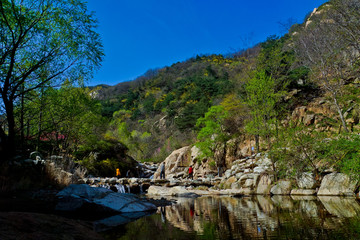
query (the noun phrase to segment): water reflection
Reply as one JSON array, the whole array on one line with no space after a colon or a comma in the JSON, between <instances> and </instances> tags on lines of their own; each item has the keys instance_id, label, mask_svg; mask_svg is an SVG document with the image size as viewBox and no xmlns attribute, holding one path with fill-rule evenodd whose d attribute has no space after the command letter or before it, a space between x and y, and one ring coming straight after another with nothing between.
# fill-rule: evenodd
<instances>
[{"instance_id":1,"label":"water reflection","mask_svg":"<svg viewBox=\"0 0 360 240\"><path fill-rule=\"evenodd\" d=\"M195 199L178 198L178 204L164 208L160 208L156 214L142 218L138 220L103 233L105 239L228 239L348 239L360 239L360 205L355 199L335 197L277 196L259 196L248 198L214 197L203 197Z\"/></svg>"}]
</instances>

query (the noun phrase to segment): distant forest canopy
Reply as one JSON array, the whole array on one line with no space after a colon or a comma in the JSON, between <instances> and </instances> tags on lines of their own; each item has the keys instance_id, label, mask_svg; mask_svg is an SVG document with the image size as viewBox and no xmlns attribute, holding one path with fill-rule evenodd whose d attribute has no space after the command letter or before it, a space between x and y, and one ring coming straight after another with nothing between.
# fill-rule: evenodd
<instances>
[{"instance_id":1,"label":"distant forest canopy","mask_svg":"<svg viewBox=\"0 0 360 240\"><path fill-rule=\"evenodd\" d=\"M351 171L357 170L355 158L360 153L355 150L355 136L359 131L359 72L360 40L360 3L356 0L331 0L306 17L304 23L291 26L288 33L283 36L269 36L266 41L255 46L226 56L218 54L200 55L164 68L150 70L135 80L112 86L100 86L89 88L80 88L73 82L80 80L71 76L61 82L61 88L44 83L29 91L23 91L22 86L28 87L37 82L31 79L26 82L20 81L15 91L17 97L13 107L13 123L9 119L9 111L3 114L0 133L2 144L11 135L9 125L13 124L13 137L22 143L18 153L27 149L37 149L47 154L67 154L77 159L95 174L104 175L116 167L125 168L124 163L130 159L142 161L162 161L174 150L183 146L195 144L200 148L206 158L213 158L217 165L223 165L224 158L213 155L219 149L226 151L227 142L232 139L255 139L257 151L270 151L275 161L291 163L291 157L295 152L279 153L286 146L294 151L309 151L309 157L297 168L313 170L317 160L328 158L339 168ZM317 125L325 128L321 136L313 134L314 129L302 128L288 119L298 106L305 106L318 98L322 98L330 104L332 111ZM336 141L320 141L327 138L340 140L349 150L341 160L334 150ZM4 93L8 68L0 69L1 79L0 90ZM306 148L298 150L299 143L306 140ZM92 60L101 60L101 52ZM8 96L3 94L3 107ZM294 128L303 135L293 133ZM2 17L2 27L6 23Z\"/></svg>"}]
</instances>

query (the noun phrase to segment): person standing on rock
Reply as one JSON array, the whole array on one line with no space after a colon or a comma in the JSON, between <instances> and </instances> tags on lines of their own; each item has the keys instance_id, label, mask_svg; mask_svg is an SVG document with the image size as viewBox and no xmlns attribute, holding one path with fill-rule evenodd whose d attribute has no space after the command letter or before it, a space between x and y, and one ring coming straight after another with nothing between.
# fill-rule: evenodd
<instances>
[{"instance_id":1,"label":"person standing on rock","mask_svg":"<svg viewBox=\"0 0 360 240\"><path fill-rule=\"evenodd\" d=\"M161 165L160 179L165 179L165 165L163 162Z\"/></svg>"},{"instance_id":2,"label":"person standing on rock","mask_svg":"<svg viewBox=\"0 0 360 240\"><path fill-rule=\"evenodd\" d=\"M188 171L189 173L189 179L190 177L193 181L193 170L192 166L190 166Z\"/></svg>"}]
</instances>

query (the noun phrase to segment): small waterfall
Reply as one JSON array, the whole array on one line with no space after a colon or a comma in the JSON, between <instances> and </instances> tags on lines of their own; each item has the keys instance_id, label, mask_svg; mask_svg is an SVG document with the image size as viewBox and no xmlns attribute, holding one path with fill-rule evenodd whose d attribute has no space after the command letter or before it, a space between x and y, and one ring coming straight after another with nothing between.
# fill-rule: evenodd
<instances>
[{"instance_id":1,"label":"small waterfall","mask_svg":"<svg viewBox=\"0 0 360 240\"><path fill-rule=\"evenodd\" d=\"M117 192L121 193L125 193L125 187L121 184L116 184L115 186L117 190Z\"/></svg>"},{"instance_id":2,"label":"small waterfall","mask_svg":"<svg viewBox=\"0 0 360 240\"><path fill-rule=\"evenodd\" d=\"M140 184L140 194L143 194L143 184Z\"/></svg>"},{"instance_id":3,"label":"small waterfall","mask_svg":"<svg viewBox=\"0 0 360 240\"><path fill-rule=\"evenodd\" d=\"M130 193L130 186L128 185L126 185L128 190L128 193Z\"/></svg>"}]
</instances>

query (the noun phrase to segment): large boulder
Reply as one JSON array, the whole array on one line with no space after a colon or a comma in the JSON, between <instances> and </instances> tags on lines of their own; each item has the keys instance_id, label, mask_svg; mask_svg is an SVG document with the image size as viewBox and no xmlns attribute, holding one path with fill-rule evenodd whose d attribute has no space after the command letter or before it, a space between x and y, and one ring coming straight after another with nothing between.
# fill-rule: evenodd
<instances>
[{"instance_id":1,"label":"large boulder","mask_svg":"<svg viewBox=\"0 0 360 240\"><path fill-rule=\"evenodd\" d=\"M271 188L270 192L274 195L289 195L291 190L291 182L287 180L280 180Z\"/></svg>"},{"instance_id":2,"label":"large boulder","mask_svg":"<svg viewBox=\"0 0 360 240\"><path fill-rule=\"evenodd\" d=\"M126 213L133 212L152 211L157 209L155 205L151 203L147 200L142 198L138 198L137 196L132 194L118 193L111 191L111 190L99 187L91 187L85 184L81 184L79 185L71 185L58 193L57 196L59 200L56 209L62 211L70 211L93 210L99 213L100 211L106 213Z\"/></svg>"},{"instance_id":3,"label":"large boulder","mask_svg":"<svg viewBox=\"0 0 360 240\"><path fill-rule=\"evenodd\" d=\"M188 167L192 164L191 155L191 147L187 146L180 149L174 151L164 160L165 168L165 178L170 179L175 177L178 173L183 172L184 172L187 167ZM161 167L161 163L159 167L156 171L154 175L154 179L159 179L160 177Z\"/></svg>"},{"instance_id":4,"label":"large boulder","mask_svg":"<svg viewBox=\"0 0 360 240\"><path fill-rule=\"evenodd\" d=\"M332 173L325 176L322 181L321 184L320 188L317 194L318 195L340 195L353 196L357 186L357 182L355 179L351 179L348 175L340 173Z\"/></svg>"},{"instance_id":5,"label":"large boulder","mask_svg":"<svg viewBox=\"0 0 360 240\"><path fill-rule=\"evenodd\" d=\"M316 187L316 181L314 175L310 172L305 172L300 175L300 176L296 178L297 184L300 187L298 188L307 189L312 189Z\"/></svg>"}]
</instances>

